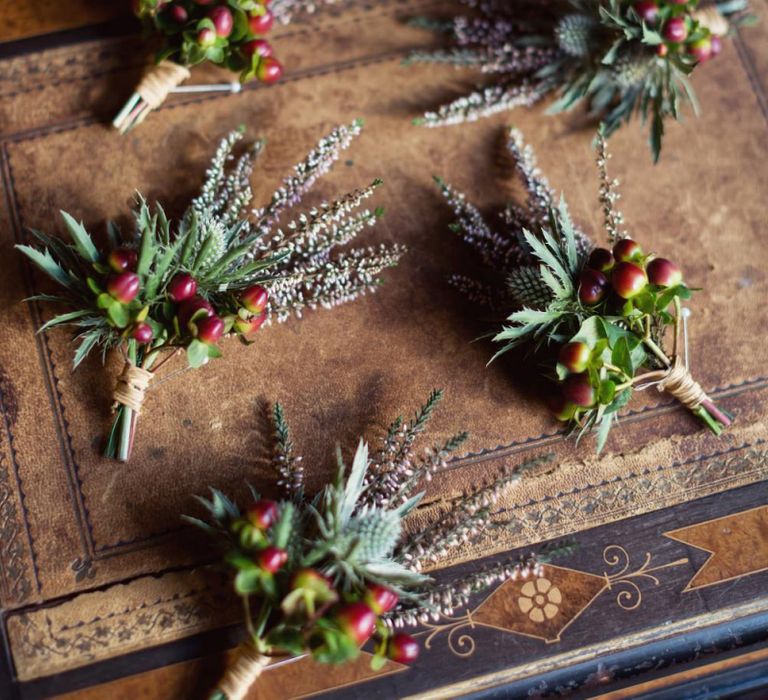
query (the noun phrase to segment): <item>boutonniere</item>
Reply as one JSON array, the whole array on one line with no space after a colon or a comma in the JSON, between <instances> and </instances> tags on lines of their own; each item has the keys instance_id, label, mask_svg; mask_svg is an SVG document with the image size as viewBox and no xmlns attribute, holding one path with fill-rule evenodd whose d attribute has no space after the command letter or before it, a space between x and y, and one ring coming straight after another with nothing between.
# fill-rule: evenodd
<instances>
[{"instance_id":1,"label":"boutonniere","mask_svg":"<svg viewBox=\"0 0 768 700\"><path fill-rule=\"evenodd\" d=\"M307 3L300 0L231 0L225 2L213 2L209 0L134 0L134 12L143 23L145 35L159 40L155 64L145 75L113 122L113 126L124 133L141 123L152 110L160 106L171 92L202 92L217 91L240 92L242 83L255 79L267 84L275 83L282 76L283 68L267 38L275 22L287 23L296 11L313 11L316 3ZM205 62L209 62L237 73L238 80L231 83L178 87L191 76L190 68Z\"/></svg>"},{"instance_id":2,"label":"boutonniere","mask_svg":"<svg viewBox=\"0 0 768 700\"><path fill-rule=\"evenodd\" d=\"M381 668L388 658L403 664L416 661L420 644L402 629L438 618L466 604L470 596L500 582L541 572L542 560L532 557L503 561L438 584L425 570L497 527L506 527L493 506L506 489L549 458L529 460L497 476L489 484L421 514L417 530L410 521L424 494L422 489L435 472L445 467L447 457L465 441L467 433L459 433L419 455L414 446L443 394L436 390L411 420L397 419L374 450L361 440L349 465L337 448L335 479L314 495L305 491L304 471L279 404L273 409L274 441L272 462L281 496L279 500L268 499L251 488L251 502L242 509L222 493L213 489L211 499L199 499L210 518L184 518L207 532L221 548L223 566L233 574L235 591L242 600L247 638L211 697L220 700L240 700L270 662L309 655L321 663L340 664L357 658L366 643L373 653L373 668Z\"/></svg>"},{"instance_id":3,"label":"boutonniere","mask_svg":"<svg viewBox=\"0 0 768 700\"><path fill-rule=\"evenodd\" d=\"M257 141L236 157L233 152L243 134L236 131L223 139L206 174L205 184L177 223L170 222L160 204L152 207L140 196L135 211L135 230L126 233L109 224L107 246L100 249L82 224L62 212L72 243L36 230L30 232L40 245L16 246L60 286L59 294L37 294L33 300L65 304L69 309L46 322L40 331L67 324L76 328L75 368L92 352L119 351L125 362L114 392L116 414L105 454L125 462L129 457L145 395L158 372L176 356L183 355L188 368L197 368L222 355L221 339L235 336L248 345L258 329L318 307L331 308L377 288L381 271L396 264L405 249L398 245L337 251L378 220L383 211L360 208L382 182L378 181L305 213L296 213L283 229L280 224L360 132L361 122L335 128L295 169L264 207L253 209L250 181L254 162L264 144Z\"/></svg>"},{"instance_id":4,"label":"boutonniere","mask_svg":"<svg viewBox=\"0 0 768 700\"><path fill-rule=\"evenodd\" d=\"M717 405L692 376L687 365L687 309L681 305L693 295L678 265L630 238L616 204L618 182L608 177L606 144L602 131L598 135L598 163L601 180L601 198L607 247L595 247L590 238L572 221L564 199L557 202L546 178L538 170L532 148L524 144L519 130L511 129L509 148L528 195L526 206L510 204L503 213L500 231L488 226L479 211L451 187L440 180L441 190L459 219L453 228L478 251L489 269L491 281L479 281L456 274L451 281L474 301L513 311L494 340L503 345L493 358L521 345L536 353L556 388L550 399L555 416L582 434L595 428L598 433L597 450L601 451L619 412L636 392L653 386L674 396L716 435L731 423L731 416Z\"/></svg>"},{"instance_id":5,"label":"boutonniere","mask_svg":"<svg viewBox=\"0 0 768 700\"><path fill-rule=\"evenodd\" d=\"M480 71L490 77L489 83L416 121L428 127L459 123L522 106L531 105L552 94L555 98L547 112L557 113L583 106L590 117L602 120L607 136L634 117L650 122L650 144L654 160L659 160L666 118L679 118L681 103L689 102L695 111L699 108L688 78L697 67L721 54L723 39L737 26L754 21L747 11L748 0L707 4L700 8L697 0L602 0L595 2L572 0L548 3L534 2L511 3L504 0L466 0L479 13L474 17L458 16L448 26L422 19L417 24L446 29L454 46L444 51L412 54L408 62L437 62Z\"/></svg>"}]
</instances>

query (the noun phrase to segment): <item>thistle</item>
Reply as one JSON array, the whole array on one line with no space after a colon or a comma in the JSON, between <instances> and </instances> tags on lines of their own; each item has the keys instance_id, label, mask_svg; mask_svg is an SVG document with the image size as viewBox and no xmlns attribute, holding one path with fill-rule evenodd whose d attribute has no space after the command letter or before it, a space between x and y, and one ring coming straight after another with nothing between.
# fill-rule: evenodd
<instances>
[{"instance_id":1,"label":"thistle","mask_svg":"<svg viewBox=\"0 0 768 700\"><path fill-rule=\"evenodd\" d=\"M455 18L448 30L455 47L431 53L416 52L409 57L408 62L437 62L480 71L492 77L491 82L415 121L430 127L466 122L520 106L530 106L549 95L557 97L547 111L555 114L583 105L590 116L601 120L607 136L634 117L650 122L650 145L655 162L660 156L665 118L679 118L679 103L686 101L698 112L698 104L687 77L700 64L720 54L723 38L736 26L751 22L754 18L747 14L748 0L713 3L699 9L697 0L674 2L670 0L594 0L561 0L545 4L538 2L509 3L502 0L465 0L480 16ZM421 20L417 26L431 26Z\"/></svg>"},{"instance_id":2,"label":"thistle","mask_svg":"<svg viewBox=\"0 0 768 700\"><path fill-rule=\"evenodd\" d=\"M503 344L493 359L522 344L541 356L543 363L552 369L548 376L557 387L550 400L554 415L583 434L594 428L598 431L597 449L600 453L620 410L630 401L633 392L653 386L674 396L717 435L732 422L730 414L719 408L691 376L681 339L687 318L681 302L690 298L693 291L684 283L682 271L674 262L645 251L629 237L618 207L618 182L608 177L606 144L603 130L598 133L598 164L601 180L600 197L607 240L613 249L594 248L590 240L572 220L564 199L558 200L538 168L531 148L523 143L521 132L512 128L508 145L529 196L524 206L509 205L502 218L500 231L493 230L465 197L440 180L441 191L458 218L452 228L477 251L489 270L489 280L478 281L455 274L450 280L476 304L483 301L495 308L516 308L494 340ZM664 348L668 329L672 329L673 346L670 354Z\"/></svg>"},{"instance_id":3,"label":"thistle","mask_svg":"<svg viewBox=\"0 0 768 700\"><path fill-rule=\"evenodd\" d=\"M438 564L454 550L477 540L491 528L507 525L493 508L500 494L547 458L529 460L499 475L494 481L437 509L432 517L421 518L418 532L409 527L409 517L422 502L424 485L468 436L462 431L419 456L413 447L443 395L436 390L410 421L398 417L374 451L361 439L349 468L338 449L335 479L312 498L306 495L299 457L295 456L282 409L278 403L272 413L275 437L272 462L283 496L279 502L267 501L252 489L253 503L243 511L219 491L213 490L211 499L200 499L210 519L184 518L210 534L221 546L224 564L234 575L234 586L243 603L248 639L239 649L237 660L220 682L212 698L234 700L242 698L270 660L308 654L323 663L340 664L358 657L362 645L373 639L373 667L380 668L387 658L410 663L418 656L418 642L399 629L442 616L467 603L471 595L499 582L541 570L542 563L532 556L503 562L438 585L423 569Z\"/></svg>"},{"instance_id":4,"label":"thistle","mask_svg":"<svg viewBox=\"0 0 768 700\"><path fill-rule=\"evenodd\" d=\"M156 372L172 358L183 352L190 369L222 356L218 343L223 336L237 336L244 344L260 328L319 307L332 308L377 288L381 271L396 264L404 251L400 246L357 248L340 253L335 252L377 221L383 210L360 209L380 185L380 180L293 218L281 229L281 222L361 131L361 122L336 128L300 163L263 208L251 209L252 192L250 182L254 163L264 144L259 140L236 157L232 154L243 133L231 132L218 147L201 190L174 227L159 204L153 208L139 196L135 212L135 231L125 234L112 224L108 226L110 250L99 250L82 224L62 212L72 243L31 230L41 247L19 245L20 251L62 287L60 295L37 294L33 300L64 303L72 308L43 324L41 332L60 325L75 326L79 343L74 355L75 368L96 348L105 356L109 350L119 349L126 362L115 389L116 416L106 449L107 456L128 460L145 393Z\"/></svg>"}]
</instances>

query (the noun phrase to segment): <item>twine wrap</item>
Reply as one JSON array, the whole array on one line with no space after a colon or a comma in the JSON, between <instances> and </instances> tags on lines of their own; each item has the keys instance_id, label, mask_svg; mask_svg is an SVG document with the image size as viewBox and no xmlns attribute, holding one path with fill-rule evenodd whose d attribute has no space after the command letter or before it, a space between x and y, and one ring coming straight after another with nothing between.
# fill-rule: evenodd
<instances>
[{"instance_id":1,"label":"twine wrap","mask_svg":"<svg viewBox=\"0 0 768 700\"><path fill-rule=\"evenodd\" d=\"M693 18L699 22L702 26L710 31L714 35L721 37L727 35L730 28L729 20L722 15L720 11L715 7L706 7L696 10L693 14Z\"/></svg>"},{"instance_id":2,"label":"twine wrap","mask_svg":"<svg viewBox=\"0 0 768 700\"><path fill-rule=\"evenodd\" d=\"M148 71L144 76L135 90L148 105L151 109L155 109L161 105L167 97L169 92L191 76L190 72L186 67L171 61L163 60Z\"/></svg>"},{"instance_id":3,"label":"twine wrap","mask_svg":"<svg viewBox=\"0 0 768 700\"><path fill-rule=\"evenodd\" d=\"M709 397L699 384L695 381L679 355L676 355L671 366L665 372L665 376L659 381L657 388L659 392L667 392L673 396L689 409L696 411L704 402L709 401Z\"/></svg>"},{"instance_id":4,"label":"twine wrap","mask_svg":"<svg viewBox=\"0 0 768 700\"><path fill-rule=\"evenodd\" d=\"M218 690L226 696L227 700L242 700L246 695L249 689L258 678L271 659L259 653L250 643L243 643L238 649L236 658L226 671L224 676L218 685Z\"/></svg>"},{"instance_id":5,"label":"twine wrap","mask_svg":"<svg viewBox=\"0 0 768 700\"><path fill-rule=\"evenodd\" d=\"M153 375L151 372L130 362L126 362L121 373L118 378L113 397L116 405L121 404L131 409L139 416L145 397L146 392Z\"/></svg>"}]
</instances>

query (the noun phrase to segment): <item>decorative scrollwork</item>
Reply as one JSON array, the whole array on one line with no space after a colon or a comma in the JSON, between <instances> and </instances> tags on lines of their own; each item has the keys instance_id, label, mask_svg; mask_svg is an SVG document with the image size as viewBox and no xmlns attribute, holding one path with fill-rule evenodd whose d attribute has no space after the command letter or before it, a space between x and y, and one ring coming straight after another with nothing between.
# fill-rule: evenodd
<instances>
[{"instance_id":1,"label":"decorative scrollwork","mask_svg":"<svg viewBox=\"0 0 768 700\"><path fill-rule=\"evenodd\" d=\"M459 618L447 617L443 617L447 622L443 624L432 624L428 623L424 626L431 631L426 638L424 643L425 649L430 649L434 638L446 631L448 646L452 653L457 656L463 658L468 658L474 654L476 647L476 643L474 639L470 634L464 633L457 636L455 635L466 628L475 629L476 624L472 619L472 612L468 610L465 615Z\"/></svg>"},{"instance_id":2,"label":"decorative scrollwork","mask_svg":"<svg viewBox=\"0 0 768 700\"><path fill-rule=\"evenodd\" d=\"M642 604L643 592L635 579L640 579L651 582L655 586L660 585L660 579L652 573L686 563L687 558L654 567L650 567L652 556L650 552L646 552L643 563L637 570L630 572L630 557L627 551L619 545L608 545L603 552L603 559L608 566L616 569L613 573L603 572L606 582L606 590L611 590L615 587L621 587L616 593L616 603L623 609L627 611L635 610Z\"/></svg>"}]
</instances>

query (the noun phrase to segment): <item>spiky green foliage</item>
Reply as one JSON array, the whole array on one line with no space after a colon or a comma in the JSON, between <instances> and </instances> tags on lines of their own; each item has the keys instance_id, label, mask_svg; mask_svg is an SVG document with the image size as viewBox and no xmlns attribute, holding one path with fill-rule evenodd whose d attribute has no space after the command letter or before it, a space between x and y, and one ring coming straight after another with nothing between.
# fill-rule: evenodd
<instances>
[{"instance_id":1,"label":"spiky green foliage","mask_svg":"<svg viewBox=\"0 0 768 700\"><path fill-rule=\"evenodd\" d=\"M507 471L489 483L434 510L432 516L422 511L417 532L409 524L409 516L422 503L425 482L446 465L445 460L467 439L467 433L458 433L419 456L413 447L443 396L436 390L409 421L400 416L390 426L377 449L371 451L361 439L349 464L338 449L335 478L311 498L305 494L303 478L287 478L288 464L296 464L289 430L280 405L274 408L275 438L273 465L285 497L277 505L274 522L261 526L253 513L264 512L264 500L253 491L254 504L243 510L214 488L209 499L200 499L209 519L184 518L214 537L222 549L224 563L234 572L236 592L243 597L251 641L261 653L297 654L307 652L323 662L342 662L357 655L359 643L351 645L338 618L346 602L365 601L371 585L381 585L398 594L399 605L382 616L376 633L385 641L393 629L462 604L469 598L464 577L439 586L421 569L439 563L455 549L482 537L489 527L502 527L505 519L494 506L501 493L544 459L533 459ZM533 559L502 563L472 579L472 592L537 566ZM286 551L286 562L275 572L266 571L259 563L261 554L271 546ZM386 643L377 646L381 654Z\"/></svg>"},{"instance_id":2,"label":"spiky green foliage","mask_svg":"<svg viewBox=\"0 0 768 700\"><path fill-rule=\"evenodd\" d=\"M660 154L665 119L680 117L680 104L688 101L696 112L698 106L688 78L702 56L701 41L706 48L728 30L728 25L748 22L747 0L712 4L708 14L698 11L696 0L681 3L662 0L658 3L658 17L652 25L646 24L628 0L561 0L543 4L536 0L512 3L494 0L465 0L481 14L477 17L458 16L452 26L453 49L411 54L409 62L437 62L478 70L491 77L490 82L415 121L428 127L467 122L519 106L529 106L549 95L555 96L548 113L568 111L579 106L604 123L607 136L635 116L650 124L650 145L655 161ZM683 17L687 24L687 36L679 45L664 37L664 29L668 21Z\"/></svg>"}]
</instances>

